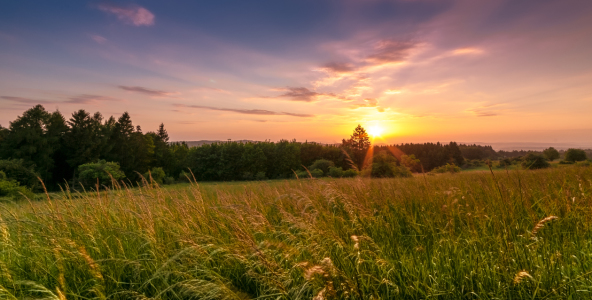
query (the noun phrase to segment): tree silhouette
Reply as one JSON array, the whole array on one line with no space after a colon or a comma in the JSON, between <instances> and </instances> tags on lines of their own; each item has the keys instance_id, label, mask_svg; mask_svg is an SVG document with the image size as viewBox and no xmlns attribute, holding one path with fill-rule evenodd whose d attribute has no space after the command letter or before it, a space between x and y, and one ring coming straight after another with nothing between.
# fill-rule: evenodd
<instances>
[{"instance_id":1,"label":"tree silhouette","mask_svg":"<svg viewBox=\"0 0 592 300\"><path fill-rule=\"evenodd\" d=\"M353 133L348 140L343 139L342 145L350 154L351 159L359 170L363 169L364 165L365 157L371 145L370 141L369 136L365 130L360 124L354 129Z\"/></svg>"}]
</instances>

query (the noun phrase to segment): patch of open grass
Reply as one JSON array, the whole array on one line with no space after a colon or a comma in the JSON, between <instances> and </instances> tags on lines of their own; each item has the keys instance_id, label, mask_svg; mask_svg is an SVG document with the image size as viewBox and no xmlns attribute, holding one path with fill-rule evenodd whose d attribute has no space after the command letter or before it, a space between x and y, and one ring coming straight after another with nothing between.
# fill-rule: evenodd
<instances>
[{"instance_id":1,"label":"patch of open grass","mask_svg":"<svg viewBox=\"0 0 592 300\"><path fill-rule=\"evenodd\" d=\"M117 187L111 190L74 195L67 191L40 201L1 204L0 230L0 299L312 299L429 298L454 299L589 299L592 289L592 167L571 167L531 171L520 170L450 174L394 179L328 179L198 184L190 184L159 188L148 185L137 188Z\"/></svg>"}]
</instances>

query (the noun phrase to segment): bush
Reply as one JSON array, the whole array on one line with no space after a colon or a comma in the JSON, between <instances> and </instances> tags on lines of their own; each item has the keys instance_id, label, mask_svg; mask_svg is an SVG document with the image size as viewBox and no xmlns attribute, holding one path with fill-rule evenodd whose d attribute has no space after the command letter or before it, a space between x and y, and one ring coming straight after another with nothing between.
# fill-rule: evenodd
<instances>
[{"instance_id":1,"label":"bush","mask_svg":"<svg viewBox=\"0 0 592 300\"><path fill-rule=\"evenodd\" d=\"M14 180L8 180L4 172L0 171L0 197L11 197L14 201L26 198L33 199L36 197L31 190L24 186L20 186L18 182Z\"/></svg>"},{"instance_id":2,"label":"bush","mask_svg":"<svg viewBox=\"0 0 592 300\"><path fill-rule=\"evenodd\" d=\"M587 160L586 152L584 150L571 148L565 152L565 161L574 162Z\"/></svg>"},{"instance_id":3,"label":"bush","mask_svg":"<svg viewBox=\"0 0 592 300\"><path fill-rule=\"evenodd\" d=\"M547 161L545 157L539 154L529 153L522 160L522 167L525 169L539 169L546 168L550 166L549 162Z\"/></svg>"},{"instance_id":4,"label":"bush","mask_svg":"<svg viewBox=\"0 0 592 300\"><path fill-rule=\"evenodd\" d=\"M176 183L175 182L175 181L174 177L170 176L169 177L165 177L164 180L164 182L163 183L168 185Z\"/></svg>"},{"instance_id":5,"label":"bush","mask_svg":"<svg viewBox=\"0 0 592 300\"><path fill-rule=\"evenodd\" d=\"M401 165L405 166L406 167L412 172L422 172L422 166L419 159L416 158L414 154L410 154L412 155L402 155L401 158Z\"/></svg>"},{"instance_id":6,"label":"bush","mask_svg":"<svg viewBox=\"0 0 592 300\"><path fill-rule=\"evenodd\" d=\"M178 177L178 181L181 182L191 182L193 177L192 177L191 173L185 172L186 171L181 171Z\"/></svg>"},{"instance_id":7,"label":"bush","mask_svg":"<svg viewBox=\"0 0 592 300\"><path fill-rule=\"evenodd\" d=\"M12 159L10 160L0 160L0 170L6 175L6 179L11 180L17 181L20 185L24 185L33 190L38 190L40 187L40 183L37 175L33 167L26 166L22 159Z\"/></svg>"},{"instance_id":8,"label":"bush","mask_svg":"<svg viewBox=\"0 0 592 300\"><path fill-rule=\"evenodd\" d=\"M155 182L160 185L163 184L165 177L166 179L166 174L162 168L160 167L156 167L148 172L144 173L143 176L149 183L151 177L154 182Z\"/></svg>"},{"instance_id":9,"label":"bush","mask_svg":"<svg viewBox=\"0 0 592 300\"><path fill-rule=\"evenodd\" d=\"M558 164L574 164L574 162L567 161L563 160L562 160L558 162L560 163Z\"/></svg>"},{"instance_id":10,"label":"bush","mask_svg":"<svg viewBox=\"0 0 592 300\"><path fill-rule=\"evenodd\" d=\"M99 185L103 185L111 182L111 175L115 180L119 180L125 178L123 171L121 171L118 163L114 162L106 162L105 160L101 160L96 163L89 163L81 165L78 168L79 175L78 176L78 180L82 185L91 187L96 185L98 178Z\"/></svg>"},{"instance_id":11,"label":"bush","mask_svg":"<svg viewBox=\"0 0 592 300\"><path fill-rule=\"evenodd\" d=\"M512 161L508 158L506 158L499 161L497 167L500 168L504 168L508 167L512 165Z\"/></svg>"},{"instance_id":12,"label":"bush","mask_svg":"<svg viewBox=\"0 0 592 300\"><path fill-rule=\"evenodd\" d=\"M315 169L311 171L310 172L312 176L312 177L317 178L323 177L324 173L321 169Z\"/></svg>"},{"instance_id":13,"label":"bush","mask_svg":"<svg viewBox=\"0 0 592 300\"><path fill-rule=\"evenodd\" d=\"M550 161L552 161L559 158L560 157L560 153L553 147L546 148L548 149L543 150L543 155Z\"/></svg>"},{"instance_id":14,"label":"bush","mask_svg":"<svg viewBox=\"0 0 592 300\"><path fill-rule=\"evenodd\" d=\"M592 162L588 160L584 161L582 161L575 163L576 166L587 167L592 166Z\"/></svg>"},{"instance_id":15,"label":"bush","mask_svg":"<svg viewBox=\"0 0 592 300\"><path fill-rule=\"evenodd\" d=\"M255 180L265 180L267 179L266 174L265 172L261 171L259 172L257 172L255 176Z\"/></svg>"},{"instance_id":16,"label":"bush","mask_svg":"<svg viewBox=\"0 0 592 300\"><path fill-rule=\"evenodd\" d=\"M342 177L346 178L355 177L359 175L359 172L357 170L353 169L348 169L343 172L343 176Z\"/></svg>"},{"instance_id":17,"label":"bush","mask_svg":"<svg viewBox=\"0 0 592 300\"><path fill-rule=\"evenodd\" d=\"M362 176L369 176L375 178L404 177L408 177L413 176L407 167L397 165L397 161L395 157L389 154L384 151L381 151L375 155L372 159L372 164L368 167L362 170Z\"/></svg>"},{"instance_id":18,"label":"bush","mask_svg":"<svg viewBox=\"0 0 592 300\"><path fill-rule=\"evenodd\" d=\"M335 166L334 162L324 159L318 159L320 160L316 160L308 169L310 170L321 169L324 174L328 174L330 168Z\"/></svg>"},{"instance_id":19,"label":"bush","mask_svg":"<svg viewBox=\"0 0 592 300\"><path fill-rule=\"evenodd\" d=\"M343 169L340 167L330 167L329 170L328 175L331 177L335 178L339 178L343 177L344 173Z\"/></svg>"},{"instance_id":20,"label":"bush","mask_svg":"<svg viewBox=\"0 0 592 300\"><path fill-rule=\"evenodd\" d=\"M453 173L457 173L461 171L460 167L456 166L455 164L451 164L447 163L447 164L436 168L431 171L433 173L447 173L445 172Z\"/></svg>"}]
</instances>

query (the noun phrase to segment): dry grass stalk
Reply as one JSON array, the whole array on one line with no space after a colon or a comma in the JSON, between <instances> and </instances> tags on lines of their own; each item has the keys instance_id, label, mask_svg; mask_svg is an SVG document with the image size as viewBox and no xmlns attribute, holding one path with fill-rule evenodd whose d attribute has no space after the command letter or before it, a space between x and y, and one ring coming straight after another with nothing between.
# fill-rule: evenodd
<instances>
[{"instance_id":1,"label":"dry grass stalk","mask_svg":"<svg viewBox=\"0 0 592 300\"><path fill-rule=\"evenodd\" d=\"M527 277L528 278L533 279L533 278L529 273L524 270L518 272L514 278L513 282L515 283L513 284L519 284L523 279Z\"/></svg>"},{"instance_id":2,"label":"dry grass stalk","mask_svg":"<svg viewBox=\"0 0 592 300\"><path fill-rule=\"evenodd\" d=\"M546 222L547 223L554 220L559 219L557 216L549 216L541 220L536 224L531 233L534 237L544 226Z\"/></svg>"}]
</instances>

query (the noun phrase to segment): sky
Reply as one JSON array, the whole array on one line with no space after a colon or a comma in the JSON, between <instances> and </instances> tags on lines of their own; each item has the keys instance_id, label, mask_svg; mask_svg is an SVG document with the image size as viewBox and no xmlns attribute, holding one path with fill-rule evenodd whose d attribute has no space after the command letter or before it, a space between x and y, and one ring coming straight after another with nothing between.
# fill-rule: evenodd
<instances>
[{"instance_id":1,"label":"sky","mask_svg":"<svg viewBox=\"0 0 592 300\"><path fill-rule=\"evenodd\" d=\"M0 11L0 125L5 127L27 109L41 103L49 111L59 110L67 118L80 109L118 118L125 110L144 131L154 131L163 122L172 140L292 140L334 143L348 137L358 124L373 130L382 129L378 142L388 143L449 141L494 143L505 142L570 143L592 145L592 0L326 0L110 1L3 1Z\"/></svg>"}]
</instances>

